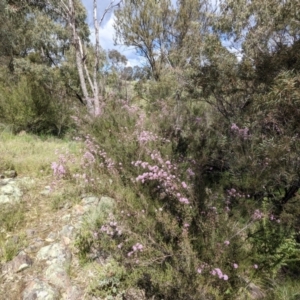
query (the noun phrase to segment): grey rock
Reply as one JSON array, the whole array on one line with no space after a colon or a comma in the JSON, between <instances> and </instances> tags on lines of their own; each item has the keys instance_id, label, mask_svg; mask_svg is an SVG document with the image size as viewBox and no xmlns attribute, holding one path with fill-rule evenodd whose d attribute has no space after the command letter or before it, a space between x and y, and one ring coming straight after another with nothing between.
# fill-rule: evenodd
<instances>
[{"instance_id":1,"label":"grey rock","mask_svg":"<svg viewBox=\"0 0 300 300\"><path fill-rule=\"evenodd\" d=\"M12 180L14 179L8 178L3 178L5 179L1 179L0 184L0 186L3 186L16 181Z\"/></svg>"},{"instance_id":2,"label":"grey rock","mask_svg":"<svg viewBox=\"0 0 300 300\"><path fill-rule=\"evenodd\" d=\"M114 213L113 212L115 208L115 200L112 198L105 196L101 197L101 198L97 207L97 210L107 214L112 213Z\"/></svg>"},{"instance_id":3,"label":"grey rock","mask_svg":"<svg viewBox=\"0 0 300 300\"><path fill-rule=\"evenodd\" d=\"M22 251L11 261L7 263L2 267L2 271L3 271L7 273L15 273L20 272L31 266L33 262L31 258L24 252Z\"/></svg>"},{"instance_id":4,"label":"grey rock","mask_svg":"<svg viewBox=\"0 0 300 300\"><path fill-rule=\"evenodd\" d=\"M0 204L4 204L9 203L13 204L19 202L22 195L22 193L19 187L17 186L15 181L10 179L3 179L1 180L0 191Z\"/></svg>"},{"instance_id":5,"label":"grey rock","mask_svg":"<svg viewBox=\"0 0 300 300\"><path fill-rule=\"evenodd\" d=\"M59 233L60 238L61 237L65 237L72 238L75 234L75 227L71 225L65 225Z\"/></svg>"},{"instance_id":6,"label":"grey rock","mask_svg":"<svg viewBox=\"0 0 300 300\"><path fill-rule=\"evenodd\" d=\"M61 244L60 243L56 243L44 247L39 250L36 257L39 260L46 260L48 264L56 263L61 265L70 263L71 258L71 254L69 250Z\"/></svg>"},{"instance_id":7,"label":"grey rock","mask_svg":"<svg viewBox=\"0 0 300 300\"><path fill-rule=\"evenodd\" d=\"M45 277L48 281L50 283L56 287L61 288L66 288L71 285L70 279L66 271L62 266L56 264L52 264L45 270L45 274L44 272Z\"/></svg>"},{"instance_id":8,"label":"grey rock","mask_svg":"<svg viewBox=\"0 0 300 300\"><path fill-rule=\"evenodd\" d=\"M50 194L51 190L51 187L49 186L45 186L44 190L39 193L42 195L46 195Z\"/></svg>"},{"instance_id":9,"label":"grey rock","mask_svg":"<svg viewBox=\"0 0 300 300\"><path fill-rule=\"evenodd\" d=\"M56 237L57 239L57 234L53 232L50 232L46 238L45 240L48 242L52 242L55 241Z\"/></svg>"},{"instance_id":10,"label":"grey rock","mask_svg":"<svg viewBox=\"0 0 300 300\"><path fill-rule=\"evenodd\" d=\"M3 176L6 178L13 178L17 177L17 172L14 170L8 170L3 172Z\"/></svg>"},{"instance_id":11,"label":"grey rock","mask_svg":"<svg viewBox=\"0 0 300 300\"><path fill-rule=\"evenodd\" d=\"M58 300L59 298L59 294L57 290L46 283L37 279L36 279L29 283L29 284L23 292L23 300Z\"/></svg>"},{"instance_id":12,"label":"grey rock","mask_svg":"<svg viewBox=\"0 0 300 300\"><path fill-rule=\"evenodd\" d=\"M32 237L36 234L36 230L34 229L27 229L26 232L27 237L31 238Z\"/></svg>"},{"instance_id":13,"label":"grey rock","mask_svg":"<svg viewBox=\"0 0 300 300\"><path fill-rule=\"evenodd\" d=\"M90 197L86 197L81 200L83 201L81 201L83 205L88 205L97 204L99 200L99 198L94 196L88 196Z\"/></svg>"},{"instance_id":14,"label":"grey rock","mask_svg":"<svg viewBox=\"0 0 300 300\"><path fill-rule=\"evenodd\" d=\"M70 221L71 217L71 214L67 214L63 216L62 216L61 220L62 218L62 221L66 222Z\"/></svg>"},{"instance_id":15,"label":"grey rock","mask_svg":"<svg viewBox=\"0 0 300 300\"><path fill-rule=\"evenodd\" d=\"M37 252L40 248L44 246L45 243L44 240L41 239L37 237L38 238L34 238L33 242L26 248L26 252L30 252L33 253Z\"/></svg>"}]
</instances>

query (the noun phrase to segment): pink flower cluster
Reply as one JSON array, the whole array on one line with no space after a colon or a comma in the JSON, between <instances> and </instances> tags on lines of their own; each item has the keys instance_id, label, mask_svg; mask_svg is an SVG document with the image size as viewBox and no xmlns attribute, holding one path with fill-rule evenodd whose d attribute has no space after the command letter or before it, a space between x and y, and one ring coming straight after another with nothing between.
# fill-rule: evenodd
<instances>
[{"instance_id":1,"label":"pink flower cluster","mask_svg":"<svg viewBox=\"0 0 300 300\"><path fill-rule=\"evenodd\" d=\"M52 162L51 167L51 168L53 171L54 176L55 176L60 179L61 179L66 175L66 171L65 167L61 164L56 162Z\"/></svg>"},{"instance_id":2,"label":"pink flower cluster","mask_svg":"<svg viewBox=\"0 0 300 300\"><path fill-rule=\"evenodd\" d=\"M177 168L177 167L168 160L164 162L159 153L154 151L150 156L152 160L156 160L160 166L156 165L151 165L147 162L137 161L131 163L136 167L140 167L148 171L136 177L136 181L143 183L147 181L157 181L161 184L157 187L164 190L164 192L177 198L180 202L185 204L189 204L189 200L185 196L181 195L180 191L189 189L186 183L179 180L173 173Z\"/></svg>"},{"instance_id":3,"label":"pink flower cluster","mask_svg":"<svg viewBox=\"0 0 300 300\"><path fill-rule=\"evenodd\" d=\"M238 192L235 188L231 188L226 191L227 193L225 204L226 204L225 211L227 212L231 211L230 210L229 206L231 202L231 198L250 198L250 195L248 194L246 195L243 193Z\"/></svg>"},{"instance_id":4,"label":"pink flower cluster","mask_svg":"<svg viewBox=\"0 0 300 300\"><path fill-rule=\"evenodd\" d=\"M191 168L188 168L187 171L188 176L191 177L195 176L195 174Z\"/></svg>"},{"instance_id":5,"label":"pink flower cluster","mask_svg":"<svg viewBox=\"0 0 300 300\"><path fill-rule=\"evenodd\" d=\"M73 156L67 151L66 150L65 154L59 154L59 151L57 150L56 149L55 154L58 155L58 162L52 162L51 164L51 168L53 171L53 175L58 179L62 179L67 175L68 171L68 167L67 167L69 163L74 163L75 161Z\"/></svg>"},{"instance_id":6,"label":"pink flower cluster","mask_svg":"<svg viewBox=\"0 0 300 300\"><path fill-rule=\"evenodd\" d=\"M102 225L100 229L100 230L102 233L106 233L107 235L114 236L116 235L119 236L123 233L122 232L121 228L119 228L117 223L118 222L112 221L105 225Z\"/></svg>"},{"instance_id":7,"label":"pink flower cluster","mask_svg":"<svg viewBox=\"0 0 300 300\"><path fill-rule=\"evenodd\" d=\"M246 195L243 193L238 192L236 189L232 188L230 189L229 189L226 191L229 197L236 198L250 198L250 195L248 194Z\"/></svg>"},{"instance_id":8,"label":"pink flower cluster","mask_svg":"<svg viewBox=\"0 0 300 300\"><path fill-rule=\"evenodd\" d=\"M83 156L83 167L89 167L96 162L96 157L100 157L101 158L103 162L99 164L101 167L105 166L106 168L111 169L113 168L115 164L112 159L107 157L107 153L103 150L100 150L100 146L96 144L96 142L94 138L93 138L89 135L87 135L85 141L85 153Z\"/></svg>"},{"instance_id":9,"label":"pink flower cluster","mask_svg":"<svg viewBox=\"0 0 300 300\"><path fill-rule=\"evenodd\" d=\"M246 126L244 129L240 128L234 123L232 123L231 127L231 131L235 133L237 135L244 139L250 138L249 137L249 130Z\"/></svg>"},{"instance_id":10,"label":"pink flower cluster","mask_svg":"<svg viewBox=\"0 0 300 300\"><path fill-rule=\"evenodd\" d=\"M128 257L133 256L131 255L138 252L142 252L144 248L144 246L142 244L138 243L136 243L132 248L132 252L131 250L128 254L127 253Z\"/></svg>"},{"instance_id":11,"label":"pink flower cluster","mask_svg":"<svg viewBox=\"0 0 300 300\"><path fill-rule=\"evenodd\" d=\"M215 276L217 275L219 278L220 279L222 279L226 281L229 279L228 275L222 273L222 271L218 268L214 268L211 272L212 275Z\"/></svg>"},{"instance_id":12,"label":"pink flower cluster","mask_svg":"<svg viewBox=\"0 0 300 300\"><path fill-rule=\"evenodd\" d=\"M272 221L277 221L275 222L280 223L280 219L278 219L272 214L269 215L269 220Z\"/></svg>"},{"instance_id":13,"label":"pink flower cluster","mask_svg":"<svg viewBox=\"0 0 300 300\"><path fill-rule=\"evenodd\" d=\"M138 111L138 107L133 105L129 105L127 101L123 100L120 100L122 107L122 108L126 109L129 113L136 113Z\"/></svg>"},{"instance_id":14,"label":"pink flower cluster","mask_svg":"<svg viewBox=\"0 0 300 300\"><path fill-rule=\"evenodd\" d=\"M263 218L264 214L258 209L256 209L253 214L252 217L253 220L259 220Z\"/></svg>"},{"instance_id":15,"label":"pink flower cluster","mask_svg":"<svg viewBox=\"0 0 300 300\"><path fill-rule=\"evenodd\" d=\"M229 279L228 275L224 274L223 273L220 268L215 268L210 271L210 274L214 276L218 276L220 280L221 279L222 279L226 281ZM203 270L212 268L206 263L204 263L197 269L197 273L201 274Z\"/></svg>"},{"instance_id":16,"label":"pink flower cluster","mask_svg":"<svg viewBox=\"0 0 300 300\"><path fill-rule=\"evenodd\" d=\"M137 136L139 142L142 143L146 143L152 141L157 141L159 139L158 135L155 134L149 131L142 131L138 136L138 138Z\"/></svg>"},{"instance_id":17,"label":"pink flower cluster","mask_svg":"<svg viewBox=\"0 0 300 300\"><path fill-rule=\"evenodd\" d=\"M163 138L161 138L157 135L152 132L144 130L144 131L136 133L137 137L137 139L140 145L143 145L149 142L160 141L166 143L170 142L170 140Z\"/></svg>"}]
</instances>

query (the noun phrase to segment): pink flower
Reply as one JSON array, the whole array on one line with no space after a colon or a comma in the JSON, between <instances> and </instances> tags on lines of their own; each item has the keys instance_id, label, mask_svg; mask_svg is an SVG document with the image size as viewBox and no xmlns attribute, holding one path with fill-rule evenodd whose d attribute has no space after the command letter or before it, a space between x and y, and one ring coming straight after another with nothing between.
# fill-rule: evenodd
<instances>
[{"instance_id":1,"label":"pink flower","mask_svg":"<svg viewBox=\"0 0 300 300\"><path fill-rule=\"evenodd\" d=\"M227 239L224 243L227 247L230 243Z\"/></svg>"},{"instance_id":2,"label":"pink flower","mask_svg":"<svg viewBox=\"0 0 300 300\"><path fill-rule=\"evenodd\" d=\"M184 182L182 182L182 187L186 189L187 188L187 184Z\"/></svg>"},{"instance_id":3,"label":"pink flower","mask_svg":"<svg viewBox=\"0 0 300 300\"><path fill-rule=\"evenodd\" d=\"M228 275L224 274L223 276L223 280L227 281L228 279Z\"/></svg>"},{"instance_id":4,"label":"pink flower","mask_svg":"<svg viewBox=\"0 0 300 300\"><path fill-rule=\"evenodd\" d=\"M234 123L232 123L231 128L232 131L239 130L239 127Z\"/></svg>"},{"instance_id":5,"label":"pink flower","mask_svg":"<svg viewBox=\"0 0 300 300\"><path fill-rule=\"evenodd\" d=\"M201 274L202 270L203 269L199 268L197 269L197 273Z\"/></svg>"},{"instance_id":6,"label":"pink flower","mask_svg":"<svg viewBox=\"0 0 300 300\"><path fill-rule=\"evenodd\" d=\"M259 220L263 218L263 213L258 209L256 209L253 214L252 216L253 220Z\"/></svg>"},{"instance_id":7,"label":"pink flower","mask_svg":"<svg viewBox=\"0 0 300 300\"><path fill-rule=\"evenodd\" d=\"M258 269L258 265L256 264L253 265L254 269Z\"/></svg>"},{"instance_id":8,"label":"pink flower","mask_svg":"<svg viewBox=\"0 0 300 300\"><path fill-rule=\"evenodd\" d=\"M57 170L58 164L56 162L52 162L51 166L51 170L52 168L55 173L56 168Z\"/></svg>"},{"instance_id":9,"label":"pink flower","mask_svg":"<svg viewBox=\"0 0 300 300\"><path fill-rule=\"evenodd\" d=\"M185 204L189 204L189 202L187 198L182 197L182 198L179 199L180 202Z\"/></svg>"},{"instance_id":10,"label":"pink flower","mask_svg":"<svg viewBox=\"0 0 300 300\"><path fill-rule=\"evenodd\" d=\"M234 263L233 265L234 269L237 269L238 268L238 264Z\"/></svg>"}]
</instances>

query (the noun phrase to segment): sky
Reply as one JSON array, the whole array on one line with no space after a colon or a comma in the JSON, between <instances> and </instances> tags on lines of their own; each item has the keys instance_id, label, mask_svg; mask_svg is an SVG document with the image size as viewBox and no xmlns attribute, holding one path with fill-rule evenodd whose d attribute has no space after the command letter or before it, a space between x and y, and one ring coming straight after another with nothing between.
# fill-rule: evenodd
<instances>
[{"instance_id":1,"label":"sky","mask_svg":"<svg viewBox=\"0 0 300 300\"><path fill-rule=\"evenodd\" d=\"M133 47L119 46L114 46L114 38L115 32L113 27L114 21L114 16L113 12L111 12L106 14L106 16L101 25L100 30L100 46L106 50L111 49L115 49L127 57L128 61L127 65L132 67L136 65L141 66L145 65L145 59L137 54ZM91 34L91 40L94 41L93 11L93 0L81 0L83 4L86 8L88 17L87 21L90 28ZM97 0L98 8L98 19L101 18L105 10L110 4L111 0ZM241 53L241 49L236 49L232 46L230 42L222 41L223 46L228 47L226 48L237 56L238 60L241 60L242 56ZM171 0L172 4L175 6L176 0ZM115 0L116 3L119 0ZM215 0L211 0L214 2Z\"/></svg>"},{"instance_id":2,"label":"sky","mask_svg":"<svg viewBox=\"0 0 300 300\"><path fill-rule=\"evenodd\" d=\"M113 41L114 37L114 30L113 26L114 22L114 15L110 11L106 16L101 25L100 30L100 46L106 50L111 49L115 49L127 57L128 61L128 66L143 65L144 59L136 54L135 49L131 47L121 46L115 46ZM82 0L83 5L87 8L88 19L87 21L90 28L91 34L91 40L94 41L93 10L93 0ZM110 0L97 0L98 8L98 18L100 19L103 15L105 8L109 7Z\"/></svg>"}]
</instances>

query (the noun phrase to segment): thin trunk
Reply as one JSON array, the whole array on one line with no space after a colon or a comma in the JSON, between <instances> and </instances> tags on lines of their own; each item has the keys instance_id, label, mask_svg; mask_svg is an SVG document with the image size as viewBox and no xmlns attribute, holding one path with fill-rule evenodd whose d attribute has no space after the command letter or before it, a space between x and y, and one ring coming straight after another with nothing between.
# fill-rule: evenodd
<instances>
[{"instance_id":1,"label":"thin trunk","mask_svg":"<svg viewBox=\"0 0 300 300\"><path fill-rule=\"evenodd\" d=\"M99 92L97 76L99 69L99 57L100 51L99 32L99 27L97 15L97 0L94 0L94 9L93 14L94 18L95 36L95 53L94 72L93 77L94 87L93 91L94 97L94 101L95 115L97 116L101 114L101 109L100 105Z\"/></svg>"},{"instance_id":2,"label":"thin trunk","mask_svg":"<svg viewBox=\"0 0 300 300\"><path fill-rule=\"evenodd\" d=\"M73 0L69 0L69 24L72 29L73 40L75 51L76 65L79 77L81 89L83 94L84 100L87 106L89 113L93 113L93 106L92 99L89 97L87 88L84 76L84 71L83 60L82 51L83 53L81 42L79 37L76 31L75 18L75 12Z\"/></svg>"}]
</instances>

